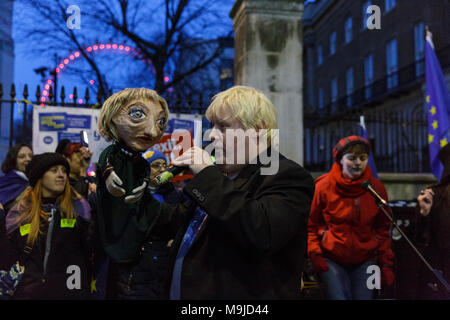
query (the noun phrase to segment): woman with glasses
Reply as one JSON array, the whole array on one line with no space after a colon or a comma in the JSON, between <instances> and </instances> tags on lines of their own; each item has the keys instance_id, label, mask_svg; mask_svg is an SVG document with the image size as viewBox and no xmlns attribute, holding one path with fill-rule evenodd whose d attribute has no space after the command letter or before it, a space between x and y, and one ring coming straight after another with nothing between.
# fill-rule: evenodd
<instances>
[{"instance_id":1,"label":"woman with glasses","mask_svg":"<svg viewBox=\"0 0 450 320\"><path fill-rule=\"evenodd\" d=\"M165 171L167 167L167 160L165 156L161 151L154 149L149 149L142 155L146 159L150 166L150 181L152 181L155 177L159 175ZM161 194L157 192L157 188L149 186L149 190L155 199L156 198L159 202L164 202L164 198Z\"/></svg>"}]
</instances>

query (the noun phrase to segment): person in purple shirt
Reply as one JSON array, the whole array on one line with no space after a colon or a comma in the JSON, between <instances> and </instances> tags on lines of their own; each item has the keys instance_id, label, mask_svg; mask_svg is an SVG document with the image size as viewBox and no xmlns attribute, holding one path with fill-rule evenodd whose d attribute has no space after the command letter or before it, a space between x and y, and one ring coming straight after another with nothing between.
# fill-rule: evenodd
<instances>
[{"instance_id":1,"label":"person in purple shirt","mask_svg":"<svg viewBox=\"0 0 450 320\"><path fill-rule=\"evenodd\" d=\"M5 175L0 177L0 201L3 205L5 210L5 214L13 207L19 197L29 184L28 180L25 174L26 167L33 157L33 152L31 146L25 143L21 143L16 145L9 150L1 167L2 170Z\"/></svg>"}]
</instances>

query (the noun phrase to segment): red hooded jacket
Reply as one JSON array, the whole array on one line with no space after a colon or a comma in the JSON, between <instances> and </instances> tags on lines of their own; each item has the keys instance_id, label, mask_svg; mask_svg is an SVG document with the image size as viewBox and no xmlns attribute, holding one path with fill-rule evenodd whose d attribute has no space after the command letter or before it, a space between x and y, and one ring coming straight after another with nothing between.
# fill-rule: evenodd
<instances>
[{"instance_id":1,"label":"red hooded jacket","mask_svg":"<svg viewBox=\"0 0 450 320\"><path fill-rule=\"evenodd\" d=\"M371 260L377 261L381 267L393 265L394 255L391 249L390 228L391 222L378 207L372 195L361 187L362 181L369 180L374 187L383 198L387 200L387 193L382 183L372 175L368 165L361 177L355 181L342 177L340 164L334 163L330 172L316 179L316 188L311 207L308 224L308 257L312 254L320 254L342 265L356 265Z\"/></svg>"}]
</instances>

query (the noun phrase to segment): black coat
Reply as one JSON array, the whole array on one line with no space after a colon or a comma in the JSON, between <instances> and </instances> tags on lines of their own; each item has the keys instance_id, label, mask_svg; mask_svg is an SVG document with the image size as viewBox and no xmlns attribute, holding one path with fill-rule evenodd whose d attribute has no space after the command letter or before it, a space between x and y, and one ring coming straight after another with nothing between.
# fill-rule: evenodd
<instances>
[{"instance_id":1,"label":"black coat","mask_svg":"<svg viewBox=\"0 0 450 320\"><path fill-rule=\"evenodd\" d=\"M183 263L181 283L181 299L296 299L300 297L300 279L304 265L307 240L307 221L314 190L313 178L304 168L280 155L279 170L275 175L260 175L261 164L249 165L243 169L235 180L228 179L215 167L207 167L188 182L184 190L196 203L208 213L207 219L186 256Z\"/></svg>"},{"instance_id":2,"label":"black coat","mask_svg":"<svg viewBox=\"0 0 450 320\"><path fill-rule=\"evenodd\" d=\"M31 299L35 300L52 299L90 299L90 289L91 272L89 259L90 255L88 240L88 222L90 218L89 207L85 199L78 199L75 206L78 214L75 224L71 227L61 222L61 216L57 206L52 206L58 210L53 213L53 225L51 237L47 237L50 223L44 221L41 225L42 234L37 239L31 250L26 248L26 234L22 236L19 228L8 230L8 248L9 264L18 261L25 268L25 272L12 299ZM12 218L18 214L14 207L8 214L8 219ZM79 275L79 288L74 286L77 275ZM47 247L49 251L48 258L44 259Z\"/></svg>"}]
</instances>

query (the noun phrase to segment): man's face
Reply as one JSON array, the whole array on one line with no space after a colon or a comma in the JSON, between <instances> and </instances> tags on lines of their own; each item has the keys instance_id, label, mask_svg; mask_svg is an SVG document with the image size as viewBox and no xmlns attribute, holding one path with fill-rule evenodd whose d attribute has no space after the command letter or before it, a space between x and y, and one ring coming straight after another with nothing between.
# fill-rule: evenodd
<instances>
[{"instance_id":1,"label":"man's face","mask_svg":"<svg viewBox=\"0 0 450 320\"><path fill-rule=\"evenodd\" d=\"M115 125L118 133L122 141L130 148L135 151L145 151L158 142L161 138L164 132L164 125L166 121L166 116L161 105L146 100L144 101L134 101L120 110L112 119L112 121Z\"/></svg>"},{"instance_id":2,"label":"man's face","mask_svg":"<svg viewBox=\"0 0 450 320\"><path fill-rule=\"evenodd\" d=\"M238 143L238 139L229 134L227 136L227 130L245 130L240 121L233 117L232 111L228 108L221 108L216 116L212 121L213 126L209 138L215 143L216 159L218 160L217 165L221 171L227 174L233 174L238 172L249 162L248 155L248 139L243 143ZM242 161L238 162L238 155L244 155L245 159L244 164ZM220 155L216 152L221 152L223 157L222 164L220 161Z\"/></svg>"},{"instance_id":3,"label":"man's face","mask_svg":"<svg viewBox=\"0 0 450 320\"><path fill-rule=\"evenodd\" d=\"M150 180L152 180L157 176L166 170L166 161L163 159L157 159L153 161L150 166L151 171L150 174Z\"/></svg>"},{"instance_id":4,"label":"man's face","mask_svg":"<svg viewBox=\"0 0 450 320\"><path fill-rule=\"evenodd\" d=\"M85 163L85 161L79 148L78 150L74 151L70 157L66 158L70 166L70 172L78 176L81 170Z\"/></svg>"}]
</instances>

